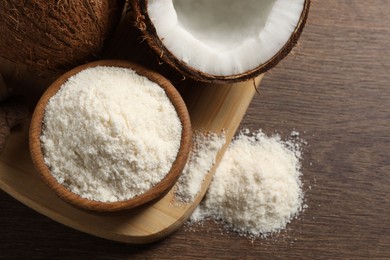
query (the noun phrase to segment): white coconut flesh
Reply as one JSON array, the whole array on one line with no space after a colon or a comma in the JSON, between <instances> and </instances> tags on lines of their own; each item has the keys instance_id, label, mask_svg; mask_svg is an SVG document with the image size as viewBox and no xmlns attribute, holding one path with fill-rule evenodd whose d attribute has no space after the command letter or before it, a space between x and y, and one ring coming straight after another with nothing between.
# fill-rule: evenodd
<instances>
[{"instance_id":1,"label":"white coconut flesh","mask_svg":"<svg viewBox=\"0 0 390 260\"><path fill-rule=\"evenodd\" d=\"M149 17L156 29L158 36L165 46L175 57L189 66L204 73L219 76L225 76L241 74L254 69L266 63L278 53L288 41L293 34L303 11L305 0L166 0L149 0L147 8Z\"/></svg>"}]
</instances>

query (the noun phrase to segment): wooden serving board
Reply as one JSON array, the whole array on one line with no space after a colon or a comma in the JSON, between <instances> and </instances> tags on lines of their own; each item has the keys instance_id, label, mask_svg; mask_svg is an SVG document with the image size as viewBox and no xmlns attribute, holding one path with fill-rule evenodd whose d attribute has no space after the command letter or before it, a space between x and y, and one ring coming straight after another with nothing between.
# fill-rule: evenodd
<instances>
[{"instance_id":1,"label":"wooden serving board","mask_svg":"<svg viewBox=\"0 0 390 260\"><path fill-rule=\"evenodd\" d=\"M174 195L172 190L160 200L140 209L107 214L89 212L76 208L58 198L41 180L33 167L28 148L28 130L29 122L25 122L22 127L13 131L8 140L0 157L0 188L16 199L35 210L69 227L100 237L112 240L129 243L149 243L163 238L178 229L192 213L204 195L218 164L237 129L254 95L262 77L261 76L251 81L220 86L201 84L186 87L181 90L189 111L194 131L211 132L218 133L225 131L227 142L218 154L215 165L206 176L202 186L202 190L196 198L194 203L178 205L174 204Z\"/></svg>"}]
</instances>

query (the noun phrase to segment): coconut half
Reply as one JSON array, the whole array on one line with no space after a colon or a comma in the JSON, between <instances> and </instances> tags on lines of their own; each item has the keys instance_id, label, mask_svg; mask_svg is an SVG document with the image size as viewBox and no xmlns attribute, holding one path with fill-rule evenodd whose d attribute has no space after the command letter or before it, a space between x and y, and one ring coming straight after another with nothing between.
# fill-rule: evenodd
<instances>
[{"instance_id":1,"label":"coconut half","mask_svg":"<svg viewBox=\"0 0 390 260\"><path fill-rule=\"evenodd\" d=\"M18 65L24 65L39 74L64 71L78 65L97 58L101 53L106 42L113 31L121 16L124 4L124 0L92 0L76 1L42 0L26 1L0 0L0 57Z\"/></svg>"},{"instance_id":2,"label":"coconut half","mask_svg":"<svg viewBox=\"0 0 390 260\"><path fill-rule=\"evenodd\" d=\"M136 25L143 33L149 44L158 54L162 61L166 62L185 75L197 80L208 82L216 82L238 81L248 79L263 73L275 65L288 54L296 43L304 26L309 10L310 0L166 0L137 0L133 2L133 7L136 18Z\"/></svg>"}]
</instances>

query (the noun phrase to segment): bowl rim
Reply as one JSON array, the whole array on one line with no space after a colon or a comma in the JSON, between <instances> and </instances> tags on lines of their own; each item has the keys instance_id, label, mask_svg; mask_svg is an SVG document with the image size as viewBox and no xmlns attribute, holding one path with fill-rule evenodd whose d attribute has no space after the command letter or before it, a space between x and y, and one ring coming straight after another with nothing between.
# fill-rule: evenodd
<instances>
[{"instance_id":1,"label":"bowl rim","mask_svg":"<svg viewBox=\"0 0 390 260\"><path fill-rule=\"evenodd\" d=\"M38 102L33 113L30 125L29 134L29 147L32 160L34 166L42 180L63 200L77 207L89 210L103 212L112 212L127 209L133 209L162 197L174 186L184 168L187 161L192 143L192 134L190 118L186 105L184 101L179 93L169 80L158 73L132 62L124 60L101 60L79 66L63 74L54 81L46 90ZM180 145L177 155L170 170L162 180L144 193L123 201L108 202L96 201L84 198L68 189L57 181L44 161L43 153L40 139L41 135L46 105L68 79L72 76L88 68L96 67L98 66L118 67L130 69L156 83L163 89L176 110L178 116L182 126Z\"/></svg>"}]
</instances>

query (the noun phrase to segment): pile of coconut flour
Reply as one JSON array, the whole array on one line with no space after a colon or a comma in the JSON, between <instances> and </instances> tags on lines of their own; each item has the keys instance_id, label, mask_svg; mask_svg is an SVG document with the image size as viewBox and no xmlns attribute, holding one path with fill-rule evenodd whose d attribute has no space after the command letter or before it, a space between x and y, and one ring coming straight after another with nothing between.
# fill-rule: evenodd
<instances>
[{"instance_id":1,"label":"pile of coconut flour","mask_svg":"<svg viewBox=\"0 0 390 260\"><path fill-rule=\"evenodd\" d=\"M155 83L129 69L99 66L82 71L70 78L50 100L46 108L41 139L45 162L50 168L51 172L57 181L81 197L97 201L112 202L126 200L143 193L162 180L168 173L177 155L180 145L182 126L175 109L163 89Z\"/></svg>"},{"instance_id":2,"label":"pile of coconut flour","mask_svg":"<svg viewBox=\"0 0 390 260\"><path fill-rule=\"evenodd\" d=\"M190 224L200 222L208 218L212 218L225 225L226 229L235 231L242 235L253 237L264 236L282 229L302 210L303 195L300 178L300 162L301 156L299 143L291 141L282 141L278 135L268 137L260 131L253 133L246 130L241 132L228 148L213 178L212 182L204 199L191 217ZM210 152L206 150L197 151L206 154ZM297 138L295 130L291 135ZM188 182L183 188L191 186ZM206 147L204 143L198 146ZM203 158L203 155L198 155L198 158Z\"/></svg>"}]
</instances>

